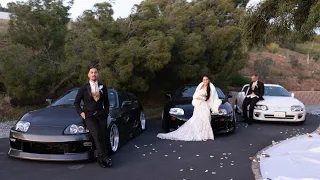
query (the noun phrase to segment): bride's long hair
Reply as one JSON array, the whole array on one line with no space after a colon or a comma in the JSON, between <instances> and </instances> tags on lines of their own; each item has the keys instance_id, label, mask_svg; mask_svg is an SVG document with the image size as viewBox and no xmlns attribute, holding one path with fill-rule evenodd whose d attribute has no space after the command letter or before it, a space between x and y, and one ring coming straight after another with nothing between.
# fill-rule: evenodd
<instances>
[{"instance_id":1,"label":"bride's long hair","mask_svg":"<svg viewBox=\"0 0 320 180\"><path fill-rule=\"evenodd\" d=\"M207 87L207 88L206 92L207 90L206 102L210 97L211 90L210 85L210 81L209 76L207 75L203 75L203 79L205 77L207 77L209 80Z\"/></svg>"}]
</instances>

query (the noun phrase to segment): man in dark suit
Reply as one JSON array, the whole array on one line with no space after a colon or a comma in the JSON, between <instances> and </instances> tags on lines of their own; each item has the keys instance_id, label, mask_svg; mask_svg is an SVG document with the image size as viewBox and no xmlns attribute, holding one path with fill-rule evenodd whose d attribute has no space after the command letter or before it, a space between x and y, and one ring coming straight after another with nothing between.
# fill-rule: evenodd
<instances>
[{"instance_id":1,"label":"man in dark suit","mask_svg":"<svg viewBox=\"0 0 320 180\"><path fill-rule=\"evenodd\" d=\"M98 161L101 167L105 168L112 166L112 161L107 155L108 152L106 146L106 134L105 132L106 122L109 112L109 108L108 91L106 86L97 82L98 78L98 70L95 68L91 68L88 74L89 82L81 86L76 96L74 104L77 112L83 119L93 139L96 148L98 152ZM82 110L80 104L83 99L84 105Z\"/></svg>"},{"instance_id":2,"label":"man in dark suit","mask_svg":"<svg viewBox=\"0 0 320 180\"><path fill-rule=\"evenodd\" d=\"M250 83L248 93L247 91L246 97L243 102L242 108L243 112L243 117L245 121L248 121L248 125L252 125L254 108L258 101L263 100L264 100L263 95L264 97L264 84L260 81L258 79L258 75L254 74L251 77L252 82ZM247 115L248 111L248 105L250 105L249 112L249 120Z\"/></svg>"}]
</instances>

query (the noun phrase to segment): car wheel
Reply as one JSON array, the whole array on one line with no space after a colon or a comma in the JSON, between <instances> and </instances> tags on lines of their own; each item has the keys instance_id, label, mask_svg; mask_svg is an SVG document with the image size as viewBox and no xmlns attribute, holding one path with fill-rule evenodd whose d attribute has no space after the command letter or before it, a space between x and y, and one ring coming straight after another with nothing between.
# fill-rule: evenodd
<instances>
[{"instance_id":1,"label":"car wheel","mask_svg":"<svg viewBox=\"0 0 320 180\"><path fill-rule=\"evenodd\" d=\"M234 109L235 113L239 113L239 111L237 105L237 100L235 100L235 102Z\"/></svg>"},{"instance_id":2,"label":"car wheel","mask_svg":"<svg viewBox=\"0 0 320 180\"><path fill-rule=\"evenodd\" d=\"M168 122L167 121L164 114L164 111L162 111L162 128L165 132L169 132Z\"/></svg>"},{"instance_id":3,"label":"car wheel","mask_svg":"<svg viewBox=\"0 0 320 180\"><path fill-rule=\"evenodd\" d=\"M146 128L146 121L145 116L142 110L140 113L140 128L143 132Z\"/></svg>"},{"instance_id":4,"label":"car wheel","mask_svg":"<svg viewBox=\"0 0 320 180\"><path fill-rule=\"evenodd\" d=\"M231 133L234 133L236 129L236 120L237 122L236 118L236 114L234 110L233 115L233 120L232 124L233 130L229 132Z\"/></svg>"},{"instance_id":5,"label":"car wheel","mask_svg":"<svg viewBox=\"0 0 320 180\"><path fill-rule=\"evenodd\" d=\"M120 144L120 139L119 130L116 124L112 122L111 122L108 128L108 132L107 130L108 135L109 136L107 136L109 140L108 142L109 142L107 146L108 147L108 151L111 153L115 153L118 149Z\"/></svg>"}]
</instances>

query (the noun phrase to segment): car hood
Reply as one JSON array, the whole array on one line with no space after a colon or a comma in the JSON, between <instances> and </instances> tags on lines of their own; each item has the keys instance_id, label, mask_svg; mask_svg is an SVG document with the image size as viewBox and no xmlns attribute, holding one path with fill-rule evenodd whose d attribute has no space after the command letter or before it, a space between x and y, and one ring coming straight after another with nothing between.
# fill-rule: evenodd
<instances>
[{"instance_id":1,"label":"car hood","mask_svg":"<svg viewBox=\"0 0 320 180\"><path fill-rule=\"evenodd\" d=\"M304 107L304 104L302 102L295 98L291 97L272 96L271 96L264 96L264 100L258 102L257 105L264 105L272 107L291 107L293 105L299 105Z\"/></svg>"},{"instance_id":2,"label":"car hood","mask_svg":"<svg viewBox=\"0 0 320 180\"><path fill-rule=\"evenodd\" d=\"M32 126L40 126L59 127L65 127L72 124L82 124L82 118L77 114L75 109L74 106L49 106L49 107L32 111L23 116L21 120L27 121L31 123Z\"/></svg>"}]
</instances>

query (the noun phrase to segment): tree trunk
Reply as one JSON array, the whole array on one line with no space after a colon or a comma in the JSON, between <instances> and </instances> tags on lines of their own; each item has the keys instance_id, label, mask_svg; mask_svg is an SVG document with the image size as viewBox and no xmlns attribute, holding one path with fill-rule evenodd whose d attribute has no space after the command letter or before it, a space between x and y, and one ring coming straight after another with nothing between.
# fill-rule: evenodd
<instances>
[{"instance_id":1,"label":"tree trunk","mask_svg":"<svg viewBox=\"0 0 320 180\"><path fill-rule=\"evenodd\" d=\"M44 99L50 97L52 97L59 88L60 90L61 86L62 86L75 75L76 75L76 72L72 72L72 73L68 75L68 76L63 79L53 88L52 89L49 93L45 95Z\"/></svg>"}]
</instances>

